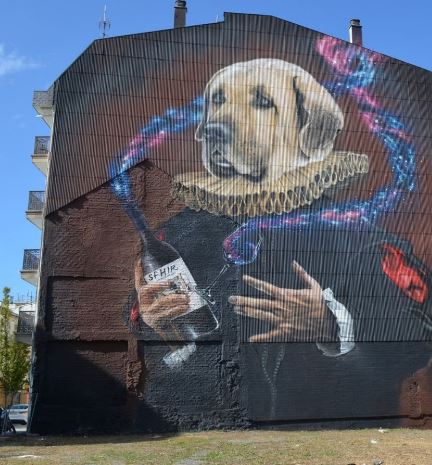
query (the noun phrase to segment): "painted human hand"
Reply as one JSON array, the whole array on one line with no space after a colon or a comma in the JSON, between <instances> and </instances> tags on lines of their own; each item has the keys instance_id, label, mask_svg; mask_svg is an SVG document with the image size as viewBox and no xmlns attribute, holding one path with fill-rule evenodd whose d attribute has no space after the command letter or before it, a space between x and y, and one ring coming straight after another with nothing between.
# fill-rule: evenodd
<instances>
[{"instance_id":1,"label":"painted human hand","mask_svg":"<svg viewBox=\"0 0 432 465\"><path fill-rule=\"evenodd\" d=\"M319 283L302 268L297 262L293 261L292 266L294 271L302 278L306 287L302 289L290 289L280 288L270 283L245 275L243 278L248 285L268 295L271 298L257 298L234 295L229 298L229 302L234 305L234 310L237 314L261 320L272 325L272 330L251 337L249 342L296 341L330 341L332 336L335 321L334 317L326 305L322 293L322 289Z\"/></svg>"},{"instance_id":2,"label":"painted human hand","mask_svg":"<svg viewBox=\"0 0 432 465\"><path fill-rule=\"evenodd\" d=\"M171 287L173 283L169 281L153 283L149 284L144 281L141 259L138 259L135 268L135 286L138 298L139 310L142 320L165 340L177 335L171 320L187 313L189 306L189 298L186 293L177 291L172 293L167 293Z\"/></svg>"}]
</instances>

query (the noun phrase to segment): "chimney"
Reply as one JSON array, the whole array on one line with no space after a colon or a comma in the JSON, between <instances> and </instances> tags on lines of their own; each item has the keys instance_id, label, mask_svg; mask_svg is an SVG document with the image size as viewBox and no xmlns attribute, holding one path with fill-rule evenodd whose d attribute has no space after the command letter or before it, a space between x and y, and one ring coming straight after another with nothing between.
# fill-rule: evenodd
<instances>
[{"instance_id":1,"label":"chimney","mask_svg":"<svg viewBox=\"0 0 432 465\"><path fill-rule=\"evenodd\" d=\"M176 0L174 8L174 28L185 27L186 25L186 11L187 13L186 1L178 0Z\"/></svg>"},{"instance_id":2,"label":"chimney","mask_svg":"<svg viewBox=\"0 0 432 465\"><path fill-rule=\"evenodd\" d=\"M362 27L359 19L351 19L350 21L349 34L349 41L354 44L361 46L363 45L362 36Z\"/></svg>"}]
</instances>

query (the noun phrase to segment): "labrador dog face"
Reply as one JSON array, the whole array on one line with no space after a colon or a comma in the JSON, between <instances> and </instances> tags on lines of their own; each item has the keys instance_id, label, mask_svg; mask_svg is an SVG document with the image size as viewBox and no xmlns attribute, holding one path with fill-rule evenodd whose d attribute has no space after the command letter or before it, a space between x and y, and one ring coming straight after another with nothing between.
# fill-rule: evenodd
<instances>
[{"instance_id":1,"label":"labrador dog face","mask_svg":"<svg viewBox=\"0 0 432 465\"><path fill-rule=\"evenodd\" d=\"M242 176L254 182L278 179L284 173L314 161L322 160L332 151L335 137L343 125L343 115L339 107L327 91L308 73L296 65L278 59L258 59L229 66L217 72L210 80L206 87L203 119L197 129L196 139L202 142L202 157L205 168L214 176L223 177Z\"/></svg>"}]
</instances>

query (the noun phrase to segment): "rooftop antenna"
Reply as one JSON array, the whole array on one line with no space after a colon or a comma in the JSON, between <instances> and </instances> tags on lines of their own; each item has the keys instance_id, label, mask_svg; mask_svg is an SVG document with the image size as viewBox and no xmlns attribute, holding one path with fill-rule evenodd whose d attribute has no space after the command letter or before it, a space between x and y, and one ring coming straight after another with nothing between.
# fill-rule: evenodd
<instances>
[{"instance_id":1,"label":"rooftop antenna","mask_svg":"<svg viewBox=\"0 0 432 465\"><path fill-rule=\"evenodd\" d=\"M108 19L106 14L107 8L106 3L104 6L103 18L99 21L99 29L101 30L102 38L105 38L106 36L107 30L109 30L111 25L111 21Z\"/></svg>"}]
</instances>

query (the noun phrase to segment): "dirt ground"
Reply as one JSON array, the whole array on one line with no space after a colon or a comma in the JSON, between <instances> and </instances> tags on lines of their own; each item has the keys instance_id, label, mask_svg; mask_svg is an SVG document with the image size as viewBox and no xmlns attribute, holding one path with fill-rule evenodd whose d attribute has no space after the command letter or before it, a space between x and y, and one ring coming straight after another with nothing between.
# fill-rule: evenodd
<instances>
[{"instance_id":1,"label":"dirt ground","mask_svg":"<svg viewBox=\"0 0 432 465\"><path fill-rule=\"evenodd\" d=\"M168 436L146 436L50 437L19 437L0 440L0 464L5 465L148 465L346 465L432 465L432 430L396 429L392 430L372 429L343 431L244 431L188 433Z\"/></svg>"}]
</instances>

